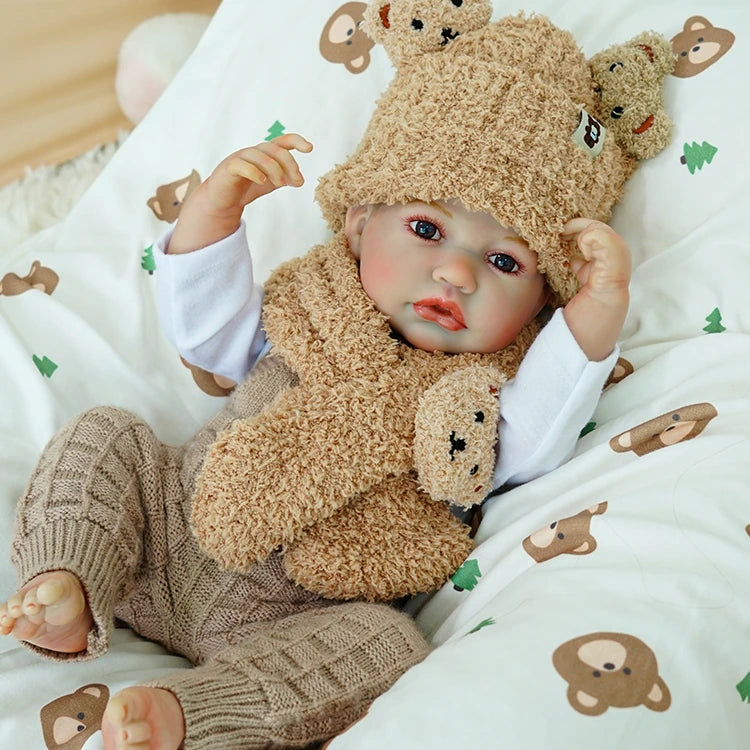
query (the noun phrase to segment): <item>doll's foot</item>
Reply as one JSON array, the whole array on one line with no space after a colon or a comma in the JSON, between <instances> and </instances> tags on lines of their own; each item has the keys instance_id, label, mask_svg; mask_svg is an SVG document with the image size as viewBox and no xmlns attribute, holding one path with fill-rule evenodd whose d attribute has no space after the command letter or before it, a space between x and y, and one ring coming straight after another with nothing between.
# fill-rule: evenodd
<instances>
[{"instance_id":1,"label":"doll's foot","mask_svg":"<svg viewBox=\"0 0 750 750\"><path fill-rule=\"evenodd\" d=\"M105 750L179 750L185 737L184 717L180 703L174 694L165 689L140 686L136 686L119 691L108 703L102 721L102 732Z\"/></svg>"},{"instance_id":2,"label":"doll's foot","mask_svg":"<svg viewBox=\"0 0 750 750\"><path fill-rule=\"evenodd\" d=\"M93 619L81 584L77 577L69 572L60 570L43 573L31 580L5 603L0 603L0 634L9 635L37 646L61 653L77 653L87 648L87 636L93 624Z\"/></svg>"}]
</instances>

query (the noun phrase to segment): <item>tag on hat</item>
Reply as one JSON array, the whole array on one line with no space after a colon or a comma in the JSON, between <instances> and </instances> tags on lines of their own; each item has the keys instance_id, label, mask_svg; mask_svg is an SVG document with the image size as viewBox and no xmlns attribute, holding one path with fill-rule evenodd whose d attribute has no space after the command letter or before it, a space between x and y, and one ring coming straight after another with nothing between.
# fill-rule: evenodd
<instances>
[{"instance_id":1,"label":"tag on hat","mask_svg":"<svg viewBox=\"0 0 750 750\"><path fill-rule=\"evenodd\" d=\"M599 155L602 149L606 135L606 128L596 118L591 115L583 108L580 109L578 127L572 135L572 140L593 158Z\"/></svg>"}]
</instances>

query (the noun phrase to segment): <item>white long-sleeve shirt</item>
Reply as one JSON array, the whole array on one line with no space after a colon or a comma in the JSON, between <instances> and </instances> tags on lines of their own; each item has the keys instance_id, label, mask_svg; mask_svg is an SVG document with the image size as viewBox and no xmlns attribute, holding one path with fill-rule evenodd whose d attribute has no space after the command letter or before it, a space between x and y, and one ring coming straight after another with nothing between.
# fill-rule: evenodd
<instances>
[{"instance_id":1,"label":"white long-sleeve shirt","mask_svg":"<svg viewBox=\"0 0 750 750\"><path fill-rule=\"evenodd\" d=\"M187 254L167 255L165 251L171 236L171 230L153 246L157 272L157 305L160 323L167 337L187 361L208 371L240 382L269 348L261 323L263 291L254 281L251 258L243 225L233 234L212 245ZM515 377L501 388L498 433L498 457L494 471L493 489L523 483L549 472L570 458L581 431L592 415L604 385L616 362L619 352L618 347L602 362L590 362L578 345L558 309L530 347Z\"/></svg>"}]
</instances>

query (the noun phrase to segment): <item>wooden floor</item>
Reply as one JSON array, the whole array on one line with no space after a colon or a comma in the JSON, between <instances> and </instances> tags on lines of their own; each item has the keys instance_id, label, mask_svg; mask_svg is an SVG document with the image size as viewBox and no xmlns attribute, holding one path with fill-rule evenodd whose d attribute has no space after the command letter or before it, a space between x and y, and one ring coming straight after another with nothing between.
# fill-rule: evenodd
<instances>
[{"instance_id":1,"label":"wooden floor","mask_svg":"<svg viewBox=\"0 0 750 750\"><path fill-rule=\"evenodd\" d=\"M56 164L78 155L99 144L114 140L119 132L132 127L117 105L114 88L117 54L123 39L141 20L167 12L190 12L213 13L220 0L0 0L0 186L22 175L26 167Z\"/></svg>"}]
</instances>

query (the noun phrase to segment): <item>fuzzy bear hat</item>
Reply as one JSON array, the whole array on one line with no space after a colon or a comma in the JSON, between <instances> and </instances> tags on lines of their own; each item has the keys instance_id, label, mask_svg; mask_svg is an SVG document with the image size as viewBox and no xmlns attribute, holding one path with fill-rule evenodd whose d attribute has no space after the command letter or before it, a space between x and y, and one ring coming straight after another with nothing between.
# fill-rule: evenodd
<instances>
[{"instance_id":1,"label":"fuzzy bear hat","mask_svg":"<svg viewBox=\"0 0 750 750\"><path fill-rule=\"evenodd\" d=\"M573 248L559 238L564 224L576 215L607 221L638 158L659 152L669 140L672 125L663 113L662 82L674 61L669 43L657 34L598 54L596 72L569 32L558 29L544 16L511 16L490 24L490 0L375 0L365 10L366 33L384 45L398 71L380 100L355 154L321 178L315 196L332 230L342 230L347 209L358 204L385 204L458 199L470 210L489 212L503 225L515 228L538 255L538 266L561 305L577 292L578 283L569 263ZM648 148L608 134L609 120L642 100L656 101L641 134L626 132L631 141L641 135ZM625 47L637 58L635 67L618 61ZM622 98L620 110L611 105L612 97ZM602 112L605 89L610 112ZM626 66L630 77L620 75Z\"/></svg>"}]
</instances>

